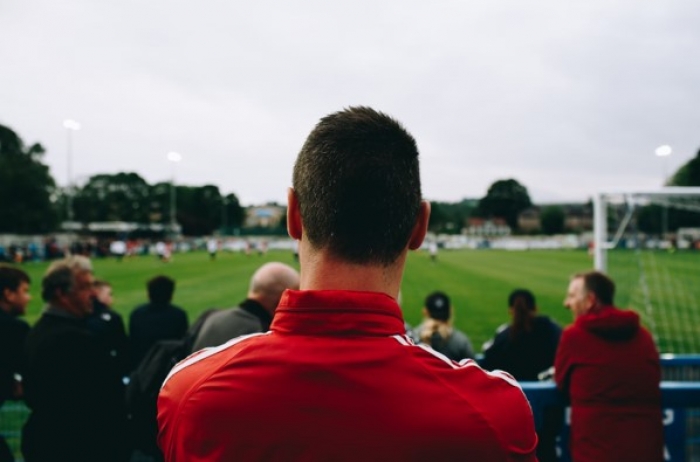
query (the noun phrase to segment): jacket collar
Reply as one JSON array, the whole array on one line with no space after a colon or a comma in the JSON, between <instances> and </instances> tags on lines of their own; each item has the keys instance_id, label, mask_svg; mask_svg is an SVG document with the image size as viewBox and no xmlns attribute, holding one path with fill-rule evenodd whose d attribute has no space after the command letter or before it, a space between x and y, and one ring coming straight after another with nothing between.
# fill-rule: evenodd
<instances>
[{"instance_id":1,"label":"jacket collar","mask_svg":"<svg viewBox=\"0 0 700 462\"><path fill-rule=\"evenodd\" d=\"M276 332L309 335L331 335L335 336L370 335L382 336L404 334L405 330L404 323L400 308L395 300L387 294L372 292L330 290L318 291L302 291L286 290L283 295L275 314L271 329Z\"/></svg>"},{"instance_id":2,"label":"jacket collar","mask_svg":"<svg viewBox=\"0 0 700 462\"><path fill-rule=\"evenodd\" d=\"M592 310L576 319L575 324L588 331L600 337L610 340L627 340L634 336L640 327L639 315L633 311L629 310L621 310L613 306L602 306L594 310Z\"/></svg>"},{"instance_id":3,"label":"jacket collar","mask_svg":"<svg viewBox=\"0 0 700 462\"><path fill-rule=\"evenodd\" d=\"M257 317L260 321L262 325L264 332L268 330L272 321L272 315L258 302L251 299L247 299L239 304L239 308Z\"/></svg>"}]
</instances>

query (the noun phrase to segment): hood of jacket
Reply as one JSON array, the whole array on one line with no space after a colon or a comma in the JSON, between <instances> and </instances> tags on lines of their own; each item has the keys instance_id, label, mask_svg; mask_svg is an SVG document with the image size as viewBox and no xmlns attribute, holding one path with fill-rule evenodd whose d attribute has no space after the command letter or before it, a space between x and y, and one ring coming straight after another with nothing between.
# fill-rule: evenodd
<instances>
[{"instance_id":1,"label":"hood of jacket","mask_svg":"<svg viewBox=\"0 0 700 462\"><path fill-rule=\"evenodd\" d=\"M630 310L622 310L612 306L605 306L592 310L588 313L577 318L576 323L578 326L604 339L612 341L626 341L633 337L639 329L640 325L639 315L635 312Z\"/></svg>"}]
</instances>

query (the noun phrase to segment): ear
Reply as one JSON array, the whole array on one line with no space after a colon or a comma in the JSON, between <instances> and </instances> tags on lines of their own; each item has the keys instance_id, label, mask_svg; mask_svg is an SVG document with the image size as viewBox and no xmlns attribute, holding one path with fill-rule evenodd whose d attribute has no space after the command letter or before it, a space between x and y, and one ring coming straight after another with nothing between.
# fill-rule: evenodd
<instances>
[{"instance_id":1,"label":"ear","mask_svg":"<svg viewBox=\"0 0 700 462\"><path fill-rule=\"evenodd\" d=\"M294 239L300 240L302 236L302 225L298 200L295 192L293 188L289 187L287 197L288 201L287 216L287 228L289 236Z\"/></svg>"},{"instance_id":2,"label":"ear","mask_svg":"<svg viewBox=\"0 0 700 462\"><path fill-rule=\"evenodd\" d=\"M589 310L597 306L598 301L596 295L591 291L586 292L587 308Z\"/></svg>"},{"instance_id":3,"label":"ear","mask_svg":"<svg viewBox=\"0 0 700 462\"><path fill-rule=\"evenodd\" d=\"M430 214L430 203L424 200L421 202L416 222L409 241L409 249L414 250L419 249L427 233Z\"/></svg>"}]
</instances>

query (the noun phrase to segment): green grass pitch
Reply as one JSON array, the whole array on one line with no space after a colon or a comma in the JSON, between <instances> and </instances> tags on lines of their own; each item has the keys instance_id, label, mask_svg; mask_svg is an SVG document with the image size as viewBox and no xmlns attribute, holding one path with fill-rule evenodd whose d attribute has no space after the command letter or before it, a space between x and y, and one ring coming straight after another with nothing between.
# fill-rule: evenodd
<instances>
[{"instance_id":1,"label":"green grass pitch","mask_svg":"<svg viewBox=\"0 0 700 462\"><path fill-rule=\"evenodd\" d=\"M576 272L592 269L592 258L584 251L544 250L518 251L484 250L443 250L439 254L437 263L432 263L427 252L410 252L402 285L402 306L406 320L413 326L420 321L422 304L426 295L433 290L443 290L450 296L455 310L454 324L468 334L477 351L491 337L498 326L508 320L507 297L512 288L529 288L536 296L540 312L550 316L563 325L571 323L571 315L562 305L570 275ZM222 308L234 306L245 298L251 274L265 261L281 261L296 267L290 251L271 251L263 256L221 252L216 260L211 262L206 252L176 254L172 262L163 264L154 257L133 257L120 262L113 259L94 259L95 275L111 282L114 288L115 308L128 322L128 315L135 306L146 301L145 281L157 274L166 274L177 281L174 303L187 309L191 323L202 311L212 307ZM678 301L686 311L658 309L651 314L644 305L635 275L634 280L621 278L618 283L618 303L623 306L632 306L640 312L645 325L654 327L658 335L657 340L661 350L679 353L696 352L692 343L682 342L674 337L683 336L699 337L700 324L697 312L690 301ZM28 263L22 266L32 276L32 298L26 319L31 323L37 319L43 306L40 296L40 282L47 265L43 263ZM670 270L688 274L688 259L698 260L700 255L685 256L677 254L672 256L660 255L679 263ZM652 292L666 293L672 289L668 283L657 285L651 277L649 287ZM629 256L622 263L626 271L639 265L637 261ZM668 324L678 324L678 330L669 329Z\"/></svg>"}]
</instances>

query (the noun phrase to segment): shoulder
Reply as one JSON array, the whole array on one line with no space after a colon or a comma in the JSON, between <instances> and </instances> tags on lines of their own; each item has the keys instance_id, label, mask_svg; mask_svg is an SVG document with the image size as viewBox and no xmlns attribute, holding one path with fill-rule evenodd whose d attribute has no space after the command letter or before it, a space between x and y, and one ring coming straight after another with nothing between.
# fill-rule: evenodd
<instances>
[{"instance_id":1,"label":"shoulder","mask_svg":"<svg viewBox=\"0 0 700 462\"><path fill-rule=\"evenodd\" d=\"M504 440L526 452L533 451L536 444L534 421L531 408L518 382L508 373L501 371L494 371L490 372L483 369L473 360L467 359L456 363L445 358L439 358L440 354L432 354L439 359L429 362L430 369L438 378L437 382L459 396L468 406L474 409L484 418ZM442 366L436 361L442 361Z\"/></svg>"},{"instance_id":2,"label":"shoulder","mask_svg":"<svg viewBox=\"0 0 700 462\"><path fill-rule=\"evenodd\" d=\"M549 316L539 315L534 318L534 330L544 334L549 333L549 334L560 335L562 331L562 327L550 318Z\"/></svg>"},{"instance_id":3,"label":"shoulder","mask_svg":"<svg viewBox=\"0 0 700 462\"><path fill-rule=\"evenodd\" d=\"M462 344L470 344L470 342L468 336L463 332L457 329L454 329L452 333L452 334L451 338L458 342Z\"/></svg>"},{"instance_id":4,"label":"shoulder","mask_svg":"<svg viewBox=\"0 0 700 462\"><path fill-rule=\"evenodd\" d=\"M187 312L182 308L180 306L174 305L170 305L170 306L173 310L174 311L178 313L182 316L187 316Z\"/></svg>"},{"instance_id":5,"label":"shoulder","mask_svg":"<svg viewBox=\"0 0 700 462\"><path fill-rule=\"evenodd\" d=\"M168 375L163 385L163 390L167 395L168 390L179 390L179 392L192 389L209 377L219 369L229 363L243 347L254 341L258 337L268 335L265 333L255 333L235 338L221 345L214 347L205 348L194 353L178 363L172 369Z\"/></svg>"},{"instance_id":6,"label":"shoulder","mask_svg":"<svg viewBox=\"0 0 700 462\"><path fill-rule=\"evenodd\" d=\"M25 321L21 319L15 317L11 317L5 322L0 322L0 332L4 333L15 334L26 334L30 329L29 324Z\"/></svg>"},{"instance_id":7,"label":"shoulder","mask_svg":"<svg viewBox=\"0 0 700 462\"><path fill-rule=\"evenodd\" d=\"M142 304L135 307L130 314L130 317L137 317L141 315L147 311L150 305L148 304Z\"/></svg>"}]
</instances>

